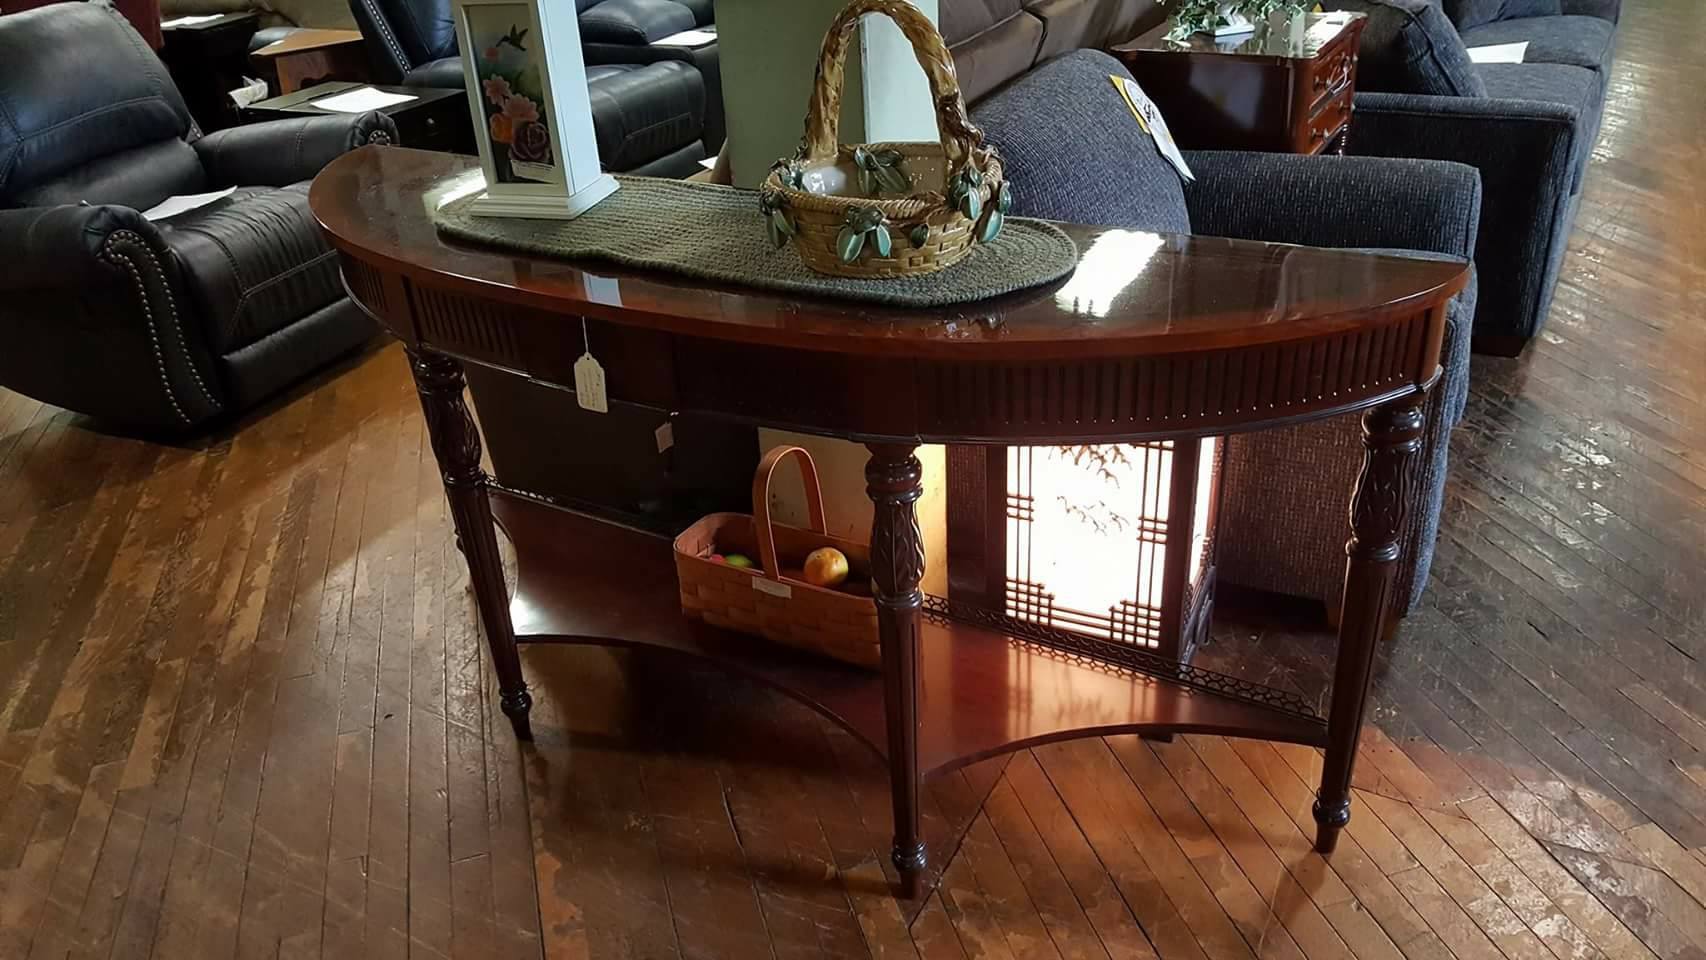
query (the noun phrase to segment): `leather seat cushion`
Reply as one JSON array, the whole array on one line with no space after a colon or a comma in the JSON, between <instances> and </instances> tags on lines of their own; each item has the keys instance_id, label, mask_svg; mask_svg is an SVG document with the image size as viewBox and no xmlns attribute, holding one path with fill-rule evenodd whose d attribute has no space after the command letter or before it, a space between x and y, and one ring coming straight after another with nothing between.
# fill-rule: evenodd
<instances>
[{"instance_id":1,"label":"leather seat cushion","mask_svg":"<svg viewBox=\"0 0 1706 960\"><path fill-rule=\"evenodd\" d=\"M1465 45L1474 47L1527 41L1529 45L1525 52L1525 63L1563 64L1599 70L1611 60L1615 27L1609 21L1587 16L1549 16L1500 21L1462 31Z\"/></svg>"},{"instance_id":2,"label":"leather seat cushion","mask_svg":"<svg viewBox=\"0 0 1706 960\"><path fill-rule=\"evenodd\" d=\"M695 17L696 24L702 26L712 23L714 19L714 0L673 0L689 9Z\"/></svg>"},{"instance_id":3,"label":"leather seat cushion","mask_svg":"<svg viewBox=\"0 0 1706 960\"><path fill-rule=\"evenodd\" d=\"M465 81L462 62L459 56L453 56L431 61L417 66L406 73L402 80L402 85L434 88L461 89L465 87Z\"/></svg>"},{"instance_id":4,"label":"leather seat cushion","mask_svg":"<svg viewBox=\"0 0 1706 960\"><path fill-rule=\"evenodd\" d=\"M335 253L325 241L307 206L308 182L281 188L241 188L225 199L156 223L178 265L188 296L194 301L212 352L225 355L255 342L343 297Z\"/></svg>"},{"instance_id":5,"label":"leather seat cushion","mask_svg":"<svg viewBox=\"0 0 1706 960\"><path fill-rule=\"evenodd\" d=\"M671 60L648 64L610 64L587 67L594 126L603 165L610 170L628 170L670 153L701 138L706 114L706 92L700 72L684 62Z\"/></svg>"},{"instance_id":6,"label":"leather seat cushion","mask_svg":"<svg viewBox=\"0 0 1706 960\"><path fill-rule=\"evenodd\" d=\"M1030 12L1021 10L986 26L955 42L950 39L950 48L963 96L969 102L977 101L1005 82L1026 72L1037 62L1044 38L1044 23ZM965 29L965 24L951 24L947 6L943 11L943 35L948 38L950 28Z\"/></svg>"},{"instance_id":7,"label":"leather seat cushion","mask_svg":"<svg viewBox=\"0 0 1706 960\"><path fill-rule=\"evenodd\" d=\"M587 9L578 16L582 42L623 43L645 45L696 26L694 11L673 0L604 0Z\"/></svg>"}]
</instances>

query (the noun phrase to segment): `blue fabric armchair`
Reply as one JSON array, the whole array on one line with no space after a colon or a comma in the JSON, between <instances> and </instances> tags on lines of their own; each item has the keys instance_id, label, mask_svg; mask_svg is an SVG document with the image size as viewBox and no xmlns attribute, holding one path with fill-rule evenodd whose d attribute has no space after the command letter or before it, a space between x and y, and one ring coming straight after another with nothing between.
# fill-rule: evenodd
<instances>
[{"instance_id":1,"label":"blue fabric armchair","mask_svg":"<svg viewBox=\"0 0 1706 960\"><path fill-rule=\"evenodd\" d=\"M1484 197L1482 229L1476 255L1481 287L1474 341L1477 352L1517 355L1542 326L1561 264L1583 177L1597 136L1611 56L1617 0L1327 0L1327 7L1366 13L1350 149L1360 155L1450 160L1475 166L1482 174ZM1528 41L1525 63L1474 64L1467 47Z\"/></svg>"},{"instance_id":2,"label":"blue fabric armchair","mask_svg":"<svg viewBox=\"0 0 1706 960\"><path fill-rule=\"evenodd\" d=\"M1459 164L1400 159L1330 158L1231 152L1187 152L1195 181L1183 183L1137 126L1109 76L1130 76L1116 60L1098 51L1081 50L1033 70L975 106L972 118L1002 154L1018 214L1145 229L1469 259L1475 248L1482 196L1477 171ZM1227 582L1338 604L1342 587L1350 485L1363 456L1358 417L1351 417L1227 439L1218 574ZM1421 479L1400 575L1405 610L1426 581L1443 495L1449 432L1461 416L1467 393L1469 331L1476 308L1473 285L1450 306L1444 375L1431 400Z\"/></svg>"}]
</instances>

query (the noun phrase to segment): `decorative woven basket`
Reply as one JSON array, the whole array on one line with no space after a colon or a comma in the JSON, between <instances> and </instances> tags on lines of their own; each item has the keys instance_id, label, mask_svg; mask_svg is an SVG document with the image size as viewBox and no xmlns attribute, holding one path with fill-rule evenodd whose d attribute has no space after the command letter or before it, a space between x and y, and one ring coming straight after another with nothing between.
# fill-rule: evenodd
<instances>
[{"instance_id":1,"label":"decorative woven basket","mask_svg":"<svg viewBox=\"0 0 1706 960\"><path fill-rule=\"evenodd\" d=\"M906 0L855 0L841 11L823 40L803 141L795 158L778 161L760 188L761 207L772 240L779 246L791 239L805 264L817 272L841 277L882 278L927 274L949 266L969 253L974 243L992 241L999 233L1011 201L999 158L967 116L951 55L934 25ZM861 15L878 12L893 19L909 40L930 84L941 142L839 145L839 120L845 56Z\"/></svg>"},{"instance_id":2,"label":"decorative woven basket","mask_svg":"<svg viewBox=\"0 0 1706 960\"><path fill-rule=\"evenodd\" d=\"M815 466L805 449L784 445L768 451L755 474L752 492L754 515L719 513L704 517L675 538L674 553L683 611L689 617L872 669L880 665L880 645L875 604L870 594L869 545L828 536ZM783 458L796 459L804 482L811 530L771 523L769 507L771 479ZM818 587L805 582L800 568L807 553L824 546L838 548L849 560L850 574L840 589ZM712 554L757 555L759 569L737 567L710 559Z\"/></svg>"}]
</instances>

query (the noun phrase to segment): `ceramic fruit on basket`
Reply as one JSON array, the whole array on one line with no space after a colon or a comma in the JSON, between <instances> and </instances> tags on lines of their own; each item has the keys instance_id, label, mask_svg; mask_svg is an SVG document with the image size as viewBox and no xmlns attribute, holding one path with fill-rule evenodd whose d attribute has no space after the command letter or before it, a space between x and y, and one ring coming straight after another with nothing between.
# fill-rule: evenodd
<instances>
[{"instance_id":1,"label":"ceramic fruit on basket","mask_svg":"<svg viewBox=\"0 0 1706 960\"><path fill-rule=\"evenodd\" d=\"M805 264L818 273L854 278L887 278L928 274L951 265L969 254L975 245L996 239L1012 200L999 157L969 120L948 49L933 24L906 0L854 0L837 17L823 41L802 142L795 158L778 161L760 188L761 211L771 238L778 246L791 242ZM845 57L861 16L875 12L892 18L909 40L930 84L941 142L840 145L838 129Z\"/></svg>"}]
</instances>

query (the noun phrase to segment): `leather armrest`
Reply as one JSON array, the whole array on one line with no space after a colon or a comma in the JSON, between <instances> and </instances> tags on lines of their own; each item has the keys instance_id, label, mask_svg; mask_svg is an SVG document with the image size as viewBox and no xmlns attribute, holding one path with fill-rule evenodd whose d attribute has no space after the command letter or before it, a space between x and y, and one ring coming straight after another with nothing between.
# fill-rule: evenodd
<instances>
[{"instance_id":1,"label":"leather armrest","mask_svg":"<svg viewBox=\"0 0 1706 960\"><path fill-rule=\"evenodd\" d=\"M1197 179L1184 185L1193 233L1339 248L1392 248L1431 252L1473 259L1482 202L1481 179L1477 170L1461 163L1393 158L1299 156L1268 153L1190 151L1186 158Z\"/></svg>"},{"instance_id":2,"label":"leather armrest","mask_svg":"<svg viewBox=\"0 0 1706 960\"><path fill-rule=\"evenodd\" d=\"M7 349L0 353L0 383L58 405L127 423L179 430L194 426L223 411L223 394L190 299L183 295L179 269L159 231L136 210L122 206L77 204L0 210L0 316L8 331Z\"/></svg>"},{"instance_id":3,"label":"leather armrest","mask_svg":"<svg viewBox=\"0 0 1706 960\"><path fill-rule=\"evenodd\" d=\"M307 116L228 128L207 135L192 143L213 186L282 186L313 178L324 166L339 155L369 143L395 144L399 141L395 124L385 115L372 111L358 115Z\"/></svg>"},{"instance_id":4,"label":"leather armrest","mask_svg":"<svg viewBox=\"0 0 1706 960\"><path fill-rule=\"evenodd\" d=\"M0 291L36 290L60 286L76 286L89 281L91 272L107 273L114 267L104 258L116 238L134 239L152 252L157 263L170 263L170 255L155 226L132 207L78 204L0 210L0 261L7 265L0 273Z\"/></svg>"}]
</instances>

